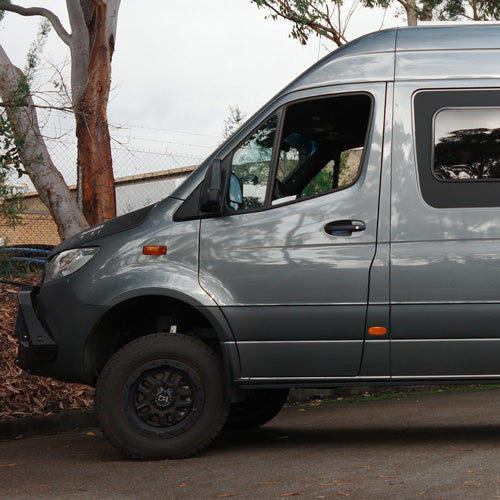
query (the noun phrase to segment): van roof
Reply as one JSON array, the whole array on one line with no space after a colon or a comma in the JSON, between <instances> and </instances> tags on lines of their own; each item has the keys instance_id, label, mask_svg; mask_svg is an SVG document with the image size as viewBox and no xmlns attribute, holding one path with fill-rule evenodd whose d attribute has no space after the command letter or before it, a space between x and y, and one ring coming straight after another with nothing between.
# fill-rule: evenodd
<instances>
[{"instance_id":1,"label":"van roof","mask_svg":"<svg viewBox=\"0 0 500 500\"><path fill-rule=\"evenodd\" d=\"M285 93L296 90L339 83L412 80L500 78L500 24L490 24L477 23L473 24L439 25L393 28L372 33L361 37L339 48L319 61L284 89Z\"/></svg>"}]
</instances>

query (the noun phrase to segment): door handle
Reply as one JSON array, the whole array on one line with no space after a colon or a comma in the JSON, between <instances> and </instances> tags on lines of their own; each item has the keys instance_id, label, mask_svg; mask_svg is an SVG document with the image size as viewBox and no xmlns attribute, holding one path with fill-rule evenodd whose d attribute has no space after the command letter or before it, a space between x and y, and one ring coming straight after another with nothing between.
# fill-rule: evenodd
<instances>
[{"instance_id":1,"label":"door handle","mask_svg":"<svg viewBox=\"0 0 500 500\"><path fill-rule=\"evenodd\" d=\"M364 231L367 228L364 222L360 220L339 220L327 223L324 227L325 232L331 235L338 236L350 236L354 232Z\"/></svg>"}]
</instances>

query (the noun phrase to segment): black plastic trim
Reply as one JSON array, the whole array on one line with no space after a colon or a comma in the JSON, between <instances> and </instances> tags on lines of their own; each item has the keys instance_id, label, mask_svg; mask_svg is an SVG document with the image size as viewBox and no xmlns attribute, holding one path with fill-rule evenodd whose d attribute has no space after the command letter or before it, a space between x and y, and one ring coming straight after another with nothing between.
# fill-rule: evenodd
<instances>
[{"instance_id":1,"label":"black plastic trim","mask_svg":"<svg viewBox=\"0 0 500 500\"><path fill-rule=\"evenodd\" d=\"M176 211L172 218L174 222L178 222L191 220L195 220L201 218L200 210L199 206L201 193L203 186L203 180L192 192Z\"/></svg>"},{"instance_id":2,"label":"black plastic trim","mask_svg":"<svg viewBox=\"0 0 500 500\"><path fill-rule=\"evenodd\" d=\"M364 327L367 304L350 304L348 305L293 305L271 306L226 306L221 309L232 328L237 341L282 341L347 340L362 340L364 335Z\"/></svg>"},{"instance_id":3,"label":"black plastic trim","mask_svg":"<svg viewBox=\"0 0 500 500\"><path fill-rule=\"evenodd\" d=\"M57 357L57 344L47 332L37 317L35 311L33 298L38 291L38 287L28 286L24 286L19 293L18 298L18 302L19 306L16 320L15 333L19 341L18 350L17 364L26 371L30 371L41 365L54 361Z\"/></svg>"},{"instance_id":4,"label":"black plastic trim","mask_svg":"<svg viewBox=\"0 0 500 500\"><path fill-rule=\"evenodd\" d=\"M395 377L391 379L386 377L372 378L374 377L353 377L349 378L333 377L329 379L321 378L314 379L308 378L296 378L287 380L276 378L259 379L245 378L241 377L234 380L235 385L239 386L243 386L247 389L270 388L328 388L341 387L372 386L409 386L456 385L486 385L499 383L500 375L496 376L486 377L476 379L464 377L455 379L444 377L423 378L419 379L400 377Z\"/></svg>"},{"instance_id":5,"label":"black plastic trim","mask_svg":"<svg viewBox=\"0 0 500 500\"><path fill-rule=\"evenodd\" d=\"M495 339L500 338L500 303L461 303L455 304L435 303L433 304L395 304L391 306L391 335L393 340L442 339L451 339L457 341L461 339L482 338Z\"/></svg>"}]
</instances>

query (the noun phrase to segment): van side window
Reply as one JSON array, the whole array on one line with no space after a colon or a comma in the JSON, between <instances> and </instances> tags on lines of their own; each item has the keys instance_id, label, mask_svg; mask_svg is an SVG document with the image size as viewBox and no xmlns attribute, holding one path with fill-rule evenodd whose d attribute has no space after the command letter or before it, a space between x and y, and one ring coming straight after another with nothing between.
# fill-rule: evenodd
<instances>
[{"instance_id":1,"label":"van side window","mask_svg":"<svg viewBox=\"0 0 500 500\"><path fill-rule=\"evenodd\" d=\"M435 208L483 207L500 207L500 91L496 89L461 89L429 90L425 89L417 92L414 96L415 137L419 183L422 196L426 203Z\"/></svg>"},{"instance_id":2,"label":"van side window","mask_svg":"<svg viewBox=\"0 0 500 500\"><path fill-rule=\"evenodd\" d=\"M305 101L290 105L286 110L274 187L272 195L273 204L318 195L350 186L356 181L361 167L361 161L367 136L372 103L371 98L366 95L343 95L334 97Z\"/></svg>"},{"instance_id":3,"label":"van side window","mask_svg":"<svg viewBox=\"0 0 500 500\"><path fill-rule=\"evenodd\" d=\"M276 140L278 125L278 116L273 116L253 133L232 154L227 206L234 211L255 210L319 195L348 187L356 182L361 170L363 155L368 135L373 102L369 94L344 94L331 97L305 100L287 106L282 114L280 139Z\"/></svg>"},{"instance_id":4,"label":"van side window","mask_svg":"<svg viewBox=\"0 0 500 500\"><path fill-rule=\"evenodd\" d=\"M500 108L469 108L467 109L446 109L438 111L434 120L434 150L433 173L439 180L464 182L500 179Z\"/></svg>"},{"instance_id":5,"label":"van side window","mask_svg":"<svg viewBox=\"0 0 500 500\"><path fill-rule=\"evenodd\" d=\"M266 190L270 173L274 141L278 122L277 116L273 116L262 126L251 135L233 154L231 166L231 176L228 197L228 205L235 210L246 210L259 208L264 206L266 195Z\"/></svg>"}]
</instances>

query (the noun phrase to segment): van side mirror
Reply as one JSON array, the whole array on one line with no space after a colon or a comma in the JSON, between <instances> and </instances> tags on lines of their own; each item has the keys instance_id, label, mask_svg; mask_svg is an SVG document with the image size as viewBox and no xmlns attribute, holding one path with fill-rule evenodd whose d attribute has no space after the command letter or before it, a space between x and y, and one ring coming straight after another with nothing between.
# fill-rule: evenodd
<instances>
[{"instance_id":1,"label":"van side mirror","mask_svg":"<svg viewBox=\"0 0 500 500\"><path fill-rule=\"evenodd\" d=\"M214 159L210 165L206 173L200 195L200 204L199 206L201 211L207 213L220 213L222 209L222 186L221 163L221 159Z\"/></svg>"}]
</instances>

